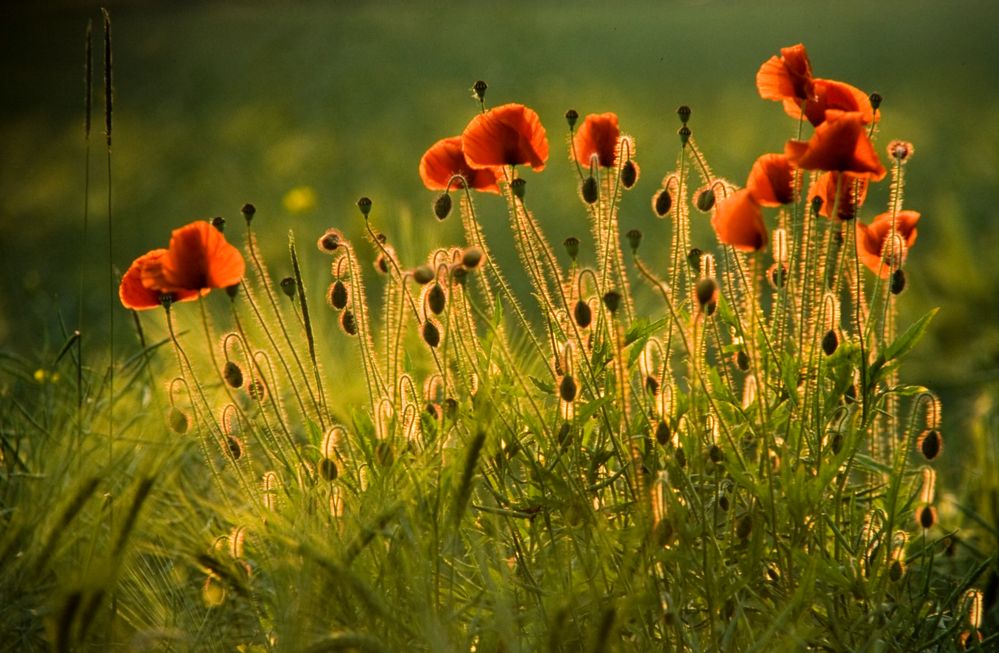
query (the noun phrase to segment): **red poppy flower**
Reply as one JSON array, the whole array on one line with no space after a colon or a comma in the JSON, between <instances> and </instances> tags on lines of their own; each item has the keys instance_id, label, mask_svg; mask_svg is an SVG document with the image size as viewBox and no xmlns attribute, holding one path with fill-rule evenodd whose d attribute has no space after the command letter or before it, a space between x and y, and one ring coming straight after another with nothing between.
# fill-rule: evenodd
<instances>
[{"instance_id":1,"label":"red poppy flower","mask_svg":"<svg viewBox=\"0 0 999 653\"><path fill-rule=\"evenodd\" d=\"M512 103L493 108L478 115L468 124L461 136L461 144L466 160L472 168L485 168L509 165L529 165L536 171L542 170L548 157L549 149L546 133L536 112L520 104Z\"/></svg>"},{"instance_id":2,"label":"red poppy flower","mask_svg":"<svg viewBox=\"0 0 999 653\"><path fill-rule=\"evenodd\" d=\"M147 288L167 292L182 290L196 290L227 287L239 283L245 273L245 265L239 250L227 242L221 233L207 221L197 221L173 231L167 253L157 259L149 261L142 269L142 283Z\"/></svg>"},{"instance_id":3,"label":"red poppy flower","mask_svg":"<svg viewBox=\"0 0 999 653\"><path fill-rule=\"evenodd\" d=\"M582 166L589 166L592 158L597 157L599 166L609 168L615 166L617 146L620 135L617 114L609 113L587 115L573 138L573 147L576 159Z\"/></svg>"},{"instance_id":4,"label":"red poppy flower","mask_svg":"<svg viewBox=\"0 0 999 653\"><path fill-rule=\"evenodd\" d=\"M127 309L142 310L154 308L161 306L161 291L145 287L142 282L142 271L144 267L152 262L157 262L167 253L167 249L155 249L141 256L133 262L122 278L119 290L119 296L122 303ZM172 302L188 301L197 298L202 292L195 290L179 290L172 293Z\"/></svg>"},{"instance_id":5,"label":"red poppy flower","mask_svg":"<svg viewBox=\"0 0 999 653\"><path fill-rule=\"evenodd\" d=\"M814 97L811 65L803 43L781 49L781 57L773 56L761 66L757 73L756 82L759 94L762 98L779 101L790 101L795 108Z\"/></svg>"},{"instance_id":6,"label":"red poppy flower","mask_svg":"<svg viewBox=\"0 0 999 653\"><path fill-rule=\"evenodd\" d=\"M865 202L868 186L867 177L854 175L847 173L828 172L823 174L811 185L808 195L809 204L817 197L821 199L819 214L831 219L834 205L836 206L836 217L842 220L850 220L855 218L857 209ZM834 197L839 183L839 198Z\"/></svg>"},{"instance_id":7,"label":"red poppy flower","mask_svg":"<svg viewBox=\"0 0 999 653\"><path fill-rule=\"evenodd\" d=\"M459 173L467 182L472 189L488 192L499 193L495 172L488 168L473 169L468 163L462 149L462 140L460 136L456 136L439 140L424 153L419 165L419 172L425 186L431 190L447 190L450 178ZM461 188L462 184L459 180L451 184L451 188Z\"/></svg>"},{"instance_id":8,"label":"red poppy flower","mask_svg":"<svg viewBox=\"0 0 999 653\"><path fill-rule=\"evenodd\" d=\"M834 110L860 113L862 117L862 122L868 124L879 119L881 113L874 110L871 104L869 95L861 90L849 84L835 80L823 79L813 79L814 98L803 104L805 116L813 126L817 126L825 121L827 111ZM798 118L802 115L798 104L785 102L785 111L794 118Z\"/></svg>"},{"instance_id":9,"label":"red poppy flower","mask_svg":"<svg viewBox=\"0 0 999 653\"><path fill-rule=\"evenodd\" d=\"M826 121L819 125L808 142L790 140L786 143L785 152L792 163L803 169L812 170L847 172L866 177L876 181L885 177L886 171L882 165L867 134L863 116L860 112L844 112L836 110L831 110L826 113Z\"/></svg>"},{"instance_id":10,"label":"red poppy flower","mask_svg":"<svg viewBox=\"0 0 999 653\"><path fill-rule=\"evenodd\" d=\"M741 189L717 203L711 223L720 242L731 245L737 250L747 252L758 251L766 245L768 237L760 206L747 189Z\"/></svg>"},{"instance_id":11,"label":"red poppy flower","mask_svg":"<svg viewBox=\"0 0 999 653\"><path fill-rule=\"evenodd\" d=\"M862 263L882 278L887 278L892 271L890 265L882 265L882 251L888 241L892 231L892 217L890 213L883 213L874 218L870 226L859 222L856 227L858 255ZM894 220L896 233L900 235L905 242L906 250L913 245L917 237L916 225L920 218L920 213L909 210L904 210L897 213Z\"/></svg>"},{"instance_id":12,"label":"red poppy flower","mask_svg":"<svg viewBox=\"0 0 999 653\"><path fill-rule=\"evenodd\" d=\"M777 206L794 202L794 167L785 154L765 154L758 158L752 168L747 181L746 187L753 199L761 206Z\"/></svg>"}]
</instances>

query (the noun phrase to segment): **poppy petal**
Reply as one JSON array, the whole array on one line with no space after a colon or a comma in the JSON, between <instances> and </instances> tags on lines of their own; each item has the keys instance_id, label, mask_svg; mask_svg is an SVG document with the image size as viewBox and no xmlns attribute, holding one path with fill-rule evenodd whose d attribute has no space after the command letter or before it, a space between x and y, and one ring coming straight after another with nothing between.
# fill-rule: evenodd
<instances>
[{"instance_id":1,"label":"poppy petal","mask_svg":"<svg viewBox=\"0 0 999 653\"><path fill-rule=\"evenodd\" d=\"M812 76L811 65L803 44L782 48L780 57L773 56L763 64L757 72L756 81L758 92L762 98L780 101L790 99L799 104L812 98Z\"/></svg>"},{"instance_id":2,"label":"poppy petal","mask_svg":"<svg viewBox=\"0 0 999 653\"><path fill-rule=\"evenodd\" d=\"M794 183L795 179L794 168L785 154L765 154L757 159L752 168L747 181L746 188L755 201L762 206L777 206L790 203L794 200Z\"/></svg>"},{"instance_id":3,"label":"poppy petal","mask_svg":"<svg viewBox=\"0 0 999 653\"><path fill-rule=\"evenodd\" d=\"M462 134L462 149L471 168L487 168L509 165L528 165L538 172L545 167L549 152L547 137L537 113L521 104L511 103L491 109L474 117Z\"/></svg>"},{"instance_id":4,"label":"poppy petal","mask_svg":"<svg viewBox=\"0 0 999 653\"><path fill-rule=\"evenodd\" d=\"M815 132L807 143L794 140L788 141L785 147L785 153L792 163L803 169L846 172L864 176L875 181L882 179L887 174L870 140L860 112L846 112L830 109L826 114L826 120L816 127Z\"/></svg>"},{"instance_id":5,"label":"poppy petal","mask_svg":"<svg viewBox=\"0 0 999 653\"><path fill-rule=\"evenodd\" d=\"M487 168L474 169L469 165L461 148L461 136L440 139L424 153L419 165L419 172L425 186L431 190L447 190L449 182L454 175L459 174L466 179L472 189L488 192L499 193L494 170ZM459 181L451 184L450 188L459 188L463 184Z\"/></svg>"},{"instance_id":6,"label":"poppy petal","mask_svg":"<svg viewBox=\"0 0 999 653\"><path fill-rule=\"evenodd\" d=\"M891 274L891 269L882 263L882 252L891 234L893 221L891 213L882 213L874 218L869 226L858 222L857 227L857 239L858 256L863 264L882 278L886 278ZM921 216L917 211L903 210L896 214L894 220L894 227L896 231L903 239L908 250L915 242L918 234L916 226Z\"/></svg>"},{"instance_id":7,"label":"poppy petal","mask_svg":"<svg viewBox=\"0 0 999 653\"><path fill-rule=\"evenodd\" d=\"M757 251L765 247L768 237L760 206L747 189L741 189L717 203L711 223L720 242L731 245L738 251L750 252Z\"/></svg>"},{"instance_id":8,"label":"poppy petal","mask_svg":"<svg viewBox=\"0 0 999 653\"><path fill-rule=\"evenodd\" d=\"M221 233L207 221L197 221L173 231L167 254L161 260L160 270L153 269L143 275L143 283L149 287L150 283L162 283L162 287L169 290L184 289L191 290L209 288L222 288L237 284L245 275L245 263L238 249L227 242Z\"/></svg>"},{"instance_id":9,"label":"poppy petal","mask_svg":"<svg viewBox=\"0 0 999 653\"><path fill-rule=\"evenodd\" d=\"M160 307L164 291L145 286L143 282L143 267L159 262L166 253L167 249L155 249L141 256L132 263L122 278L119 290L119 297L125 308L136 310L145 310ZM199 296L199 292L181 290L173 293L173 302L193 300Z\"/></svg>"},{"instance_id":10,"label":"poppy petal","mask_svg":"<svg viewBox=\"0 0 999 653\"><path fill-rule=\"evenodd\" d=\"M809 189L808 200L809 205L818 197L821 202L818 214L831 219L835 205L836 217L841 220L851 220L856 216L857 210L865 201L869 183L866 177L853 175L848 173L826 172L819 176ZM837 185L839 189L839 198L836 197Z\"/></svg>"},{"instance_id":11,"label":"poppy petal","mask_svg":"<svg viewBox=\"0 0 999 653\"><path fill-rule=\"evenodd\" d=\"M589 166L592 158L596 156L600 167L609 168L614 166L616 161L616 152L620 134L617 115L611 112L587 115L577 131L573 139L573 148L577 162L584 166Z\"/></svg>"}]
</instances>

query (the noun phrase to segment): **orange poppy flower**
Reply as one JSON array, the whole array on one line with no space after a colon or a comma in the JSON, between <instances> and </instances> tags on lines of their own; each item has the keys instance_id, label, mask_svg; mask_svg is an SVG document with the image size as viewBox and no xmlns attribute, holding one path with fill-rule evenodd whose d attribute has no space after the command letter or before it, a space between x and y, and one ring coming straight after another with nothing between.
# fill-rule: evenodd
<instances>
[{"instance_id":1,"label":"orange poppy flower","mask_svg":"<svg viewBox=\"0 0 999 653\"><path fill-rule=\"evenodd\" d=\"M880 112L874 110L871 104L869 95L861 90L849 84L835 80L813 79L814 98L804 103L804 115L814 127L826 121L826 111L833 110L861 113L862 122L868 124L879 119ZM801 110L797 104L785 102L785 111L794 118L800 118Z\"/></svg>"},{"instance_id":2,"label":"orange poppy flower","mask_svg":"<svg viewBox=\"0 0 999 653\"><path fill-rule=\"evenodd\" d=\"M510 165L530 165L536 172L544 169L549 153L549 146L545 131L536 112L520 104L512 103L493 108L478 115L468 124L461 136L462 149L467 161L472 168L485 168Z\"/></svg>"},{"instance_id":3,"label":"orange poppy flower","mask_svg":"<svg viewBox=\"0 0 999 653\"><path fill-rule=\"evenodd\" d=\"M468 163L462 149L462 140L460 136L456 136L439 140L426 151L420 161L419 172L425 186L431 190L447 190L450 178L459 173L467 182L472 189L488 192L499 193L495 172L488 168L473 169ZM451 188L461 188L463 184L459 181L451 184Z\"/></svg>"},{"instance_id":4,"label":"orange poppy flower","mask_svg":"<svg viewBox=\"0 0 999 653\"><path fill-rule=\"evenodd\" d=\"M239 250L227 242L222 234L207 221L198 221L172 231L168 252L157 259L151 260L141 269L142 284L147 288L167 292L216 288L223 288L239 283L245 273L245 265Z\"/></svg>"},{"instance_id":5,"label":"orange poppy flower","mask_svg":"<svg viewBox=\"0 0 999 653\"><path fill-rule=\"evenodd\" d=\"M119 297L125 308L137 310L145 310L161 306L161 291L144 286L142 282L142 271L144 267L152 262L157 262L167 253L167 249L155 249L137 258L131 265L122 278L119 290ZM202 292L195 290L179 290L172 293L172 301L176 302L192 300L198 297Z\"/></svg>"},{"instance_id":6,"label":"orange poppy flower","mask_svg":"<svg viewBox=\"0 0 999 653\"><path fill-rule=\"evenodd\" d=\"M711 223L720 242L731 245L737 250L747 252L758 251L766 245L768 238L761 208L748 189L741 189L717 203Z\"/></svg>"},{"instance_id":7,"label":"orange poppy flower","mask_svg":"<svg viewBox=\"0 0 999 653\"><path fill-rule=\"evenodd\" d=\"M781 49L781 57L773 56L761 66L757 73L756 82L760 96L765 99L790 102L793 107L801 106L805 101L813 99L814 95L811 65L803 43Z\"/></svg>"},{"instance_id":8,"label":"orange poppy flower","mask_svg":"<svg viewBox=\"0 0 999 653\"><path fill-rule=\"evenodd\" d=\"M888 241L892 231L892 217L890 213L883 213L874 218L869 226L858 222L856 228L858 255L862 263L882 278L887 278L891 273L891 266L882 263L882 251ZM920 213L909 210L898 211L895 217L895 229L905 242L906 250L913 245L917 237L916 225L920 218Z\"/></svg>"},{"instance_id":9,"label":"orange poppy flower","mask_svg":"<svg viewBox=\"0 0 999 653\"><path fill-rule=\"evenodd\" d=\"M777 206L794 202L794 167L785 154L765 154L758 158L751 169L747 182L746 187L753 199L761 206Z\"/></svg>"},{"instance_id":10,"label":"orange poppy flower","mask_svg":"<svg viewBox=\"0 0 999 653\"><path fill-rule=\"evenodd\" d=\"M868 186L868 181L866 177L853 175L848 173L826 172L819 176L809 189L808 198L809 205L817 196L822 201L819 211L820 215L831 218L834 204L836 207L836 217L842 220L852 220L856 215L856 210L865 202ZM839 198L834 197L839 183Z\"/></svg>"},{"instance_id":11,"label":"orange poppy flower","mask_svg":"<svg viewBox=\"0 0 999 653\"><path fill-rule=\"evenodd\" d=\"M882 165L867 134L863 116L860 112L844 112L836 110L826 111L826 121L817 126L809 142L790 140L786 143L785 152L792 163L803 169L828 171L847 172L877 181L885 177L886 171Z\"/></svg>"},{"instance_id":12,"label":"orange poppy flower","mask_svg":"<svg viewBox=\"0 0 999 653\"><path fill-rule=\"evenodd\" d=\"M608 113L587 115L573 138L573 148L576 160L583 166L589 166L593 156L597 157L598 165L605 168L614 167L616 160L617 146L620 135L617 114L609 112Z\"/></svg>"}]
</instances>

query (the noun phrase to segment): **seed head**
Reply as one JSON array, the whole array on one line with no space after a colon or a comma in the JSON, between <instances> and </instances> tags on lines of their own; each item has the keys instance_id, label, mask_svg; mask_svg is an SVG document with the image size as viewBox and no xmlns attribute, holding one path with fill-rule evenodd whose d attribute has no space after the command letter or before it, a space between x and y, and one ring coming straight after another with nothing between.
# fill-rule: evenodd
<instances>
[{"instance_id":1,"label":"seed head","mask_svg":"<svg viewBox=\"0 0 999 653\"><path fill-rule=\"evenodd\" d=\"M363 196L357 200L357 205L362 215L367 218L370 212L372 205L372 200L365 196Z\"/></svg>"},{"instance_id":2,"label":"seed head","mask_svg":"<svg viewBox=\"0 0 999 653\"><path fill-rule=\"evenodd\" d=\"M909 142L901 140L892 140L887 147L887 151L890 157L905 163L914 152L914 146Z\"/></svg>"},{"instance_id":3,"label":"seed head","mask_svg":"<svg viewBox=\"0 0 999 653\"><path fill-rule=\"evenodd\" d=\"M477 80L473 85L472 89L473 97L481 103L484 102L485 93L488 87L486 82L482 80Z\"/></svg>"},{"instance_id":4,"label":"seed head","mask_svg":"<svg viewBox=\"0 0 999 653\"><path fill-rule=\"evenodd\" d=\"M633 254L637 253L637 251L642 239L642 232L637 229L631 229L625 234Z\"/></svg>"},{"instance_id":5,"label":"seed head","mask_svg":"<svg viewBox=\"0 0 999 653\"><path fill-rule=\"evenodd\" d=\"M575 261L578 255L580 242L578 238L574 236L568 236L563 242L566 251L571 260Z\"/></svg>"},{"instance_id":6,"label":"seed head","mask_svg":"<svg viewBox=\"0 0 999 653\"><path fill-rule=\"evenodd\" d=\"M677 131L681 141L681 145L684 147L688 144L691 134L691 130L685 124Z\"/></svg>"},{"instance_id":7,"label":"seed head","mask_svg":"<svg viewBox=\"0 0 999 653\"><path fill-rule=\"evenodd\" d=\"M224 233L224 229L226 221L223 217L217 216L212 219L211 223L214 228L221 233Z\"/></svg>"},{"instance_id":8,"label":"seed head","mask_svg":"<svg viewBox=\"0 0 999 653\"><path fill-rule=\"evenodd\" d=\"M248 224L251 222L256 212L255 206L250 203L245 203L241 208L241 213Z\"/></svg>"},{"instance_id":9,"label":"seed head","mask_svg":"<svg viewBox=\"0 0 999 653\"><path fill-rule=\"evenodd\" d=\"M573 109L566 110L565 116L568 126L571 132L573 130L578 120L579 115L577 111Z\"/></svg>"},{"instance_id":10,"label":"seed head","mask_svg":"<svg viewBox=\"0 0 999 653\"><path fill-rule=\"evenodd\" d=\"M292 277L285 277L280 282L280 286L283 293L290 298L294 298L297 290L296 280Z\"/></svg>"},{"instance_id":11,"label":"seed head","mask_svg":"<svg viewBox=\"0 0 999 653\"><path fill-rule=\"evenodd\" d=\"M685 105L680 105L677 109L677 114L680 119L682 124L686 125L690 118L691 114L691 110L689 106Z\"/></svg>"},{"instance_id":12,"label":"seed head","mask_svg":"<svg viewBox=\"0 0 999 653\"><path fill-rule=\"evenodd\" d=\"M510 182L511 191L516 198L523 201L526 190L526 180L522 178L517 178Z\"/></svg>"},{"instance_id":13,"label":"seed head","mask_svg":"<svg viewBox=\"0 0 999 653\"><path fill-rule=\"evenodd\" d=\"M877 110L883 102L883 98L880 94L875 92L870 94L869 99L872 106L872 109Z\"/></svg>"}]
</instances>

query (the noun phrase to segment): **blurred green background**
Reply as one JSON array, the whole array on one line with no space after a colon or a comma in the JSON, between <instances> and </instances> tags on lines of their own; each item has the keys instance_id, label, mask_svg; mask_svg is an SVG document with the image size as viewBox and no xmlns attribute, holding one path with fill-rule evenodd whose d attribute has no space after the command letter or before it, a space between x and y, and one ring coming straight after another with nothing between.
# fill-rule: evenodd
<instances>
[{"instance_id":1,"label":"blurred green background","mask_svg":"<svg viewBox=\"0 0 999 653\"><path fill-rule=\"evenodd\" d=\"M409 264L416 264L432 245L459 242L458 221L436 222L429 208L434 195L423 188L416 170L420 155L437 138L458 134L477 109L468 90L477 78L489 81L488 104L520 101L538 110L552 140L552 160L542 175L529 175L530 201L554 241L587 233L564 143L563 113L615 111L637 141L642 177L623 202L622 228L642 227L650 247L665 246L665 226L653 219L648 202L677 155L675 107L690 104L694 134L717 172L741 184L754 158L764 151L780 151L793 128L777 104L758 99L753 79L758 66L782 46L805 42L817 76L840 79L885 96L878 151L892 138L910 139L917 148L908 171L906 206L924 213L909 261L909 288L901 300L903 326L934 305L943 307L928 338L905 368L908 379L940 390L954 425L983 409L976 399L999 371L999 221L996 216L999 180L999 15L993 1L809 1L533 2L110 2L114 36L115 108L113 169L114 265L122 271L136 255L167 242L170 229L198 218L225 215L236 227L242 202L253 201L275 275L287 271L281 253L289 227L306 243L332 224L358 234L357 197L368 194L375 202L373 218ZM85 333L101 333L109 307L107 295L106 186L100 76L97 80L90 190L90 229L84 238L83 52L86 23L93 18L96 61L100 69L100 15L96 3L7 4L0 11L0 274L0 349L44 362L63 343L58 315L74 326L82 272ZM489 196L478 203L498 253L514 268L502 201ZM316 194L313 208L295 212L282 201L290 190L305 186ZM327 278L323 259L309 252L306 262L315 289ZM885 205L887 182L873 192L864 213L867 220ZM709 233L701 226L702 245L711 246Z\"/></svg>"}]
</instances>

